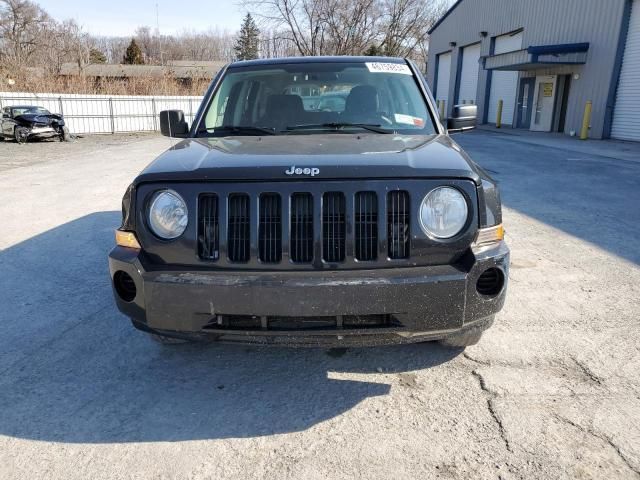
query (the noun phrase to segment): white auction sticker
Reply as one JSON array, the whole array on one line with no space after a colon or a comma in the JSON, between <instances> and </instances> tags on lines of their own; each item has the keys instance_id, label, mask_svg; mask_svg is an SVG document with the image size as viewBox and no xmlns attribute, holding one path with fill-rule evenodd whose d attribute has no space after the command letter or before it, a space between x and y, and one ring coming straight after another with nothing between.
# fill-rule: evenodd
<instances>
[{"instance_id":1,"label":"white auction sticker","mask_svg":"<svg viewBox=\"0 0 640 480\"><path fill-rule=\"evenodd\" d=\"M373 63L366 62L365 64L370 72L377 73L396 73L400 74L413 75L410 69L407 64L385 63L381 63L377 62Z\"/></svg>"}]
</instances>

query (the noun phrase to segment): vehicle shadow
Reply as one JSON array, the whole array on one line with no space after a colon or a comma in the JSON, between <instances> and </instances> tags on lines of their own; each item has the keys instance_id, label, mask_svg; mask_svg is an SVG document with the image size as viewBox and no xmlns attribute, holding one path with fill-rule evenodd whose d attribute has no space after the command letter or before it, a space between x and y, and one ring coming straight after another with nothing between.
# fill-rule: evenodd
<instances>
[{"instance_id":1,"label":"vehicle shadow","mask_svg":"<svg viewBox=\"0 0 640 480\"><path fill-rule=\"evenodd\" d=\"M0 279L0 321L4 332L0 339L0 435L26 439L75 443L153 442L261 436L305 430L333 418L374 397L387 395L398 383L398 373L431 368L451 360L462 352L433 344L340 350L204 345L160 346L133 328L125 317L118 313L112 300L106 258L112 243L112 228L119 223L119 212L100 212L67 223L0 252L0 266L5 274Z\"/></svg>"},{"instance_id":2,"label":"vehicle shadow","mask_svg":"<svg viewBox=\"0 0 640 480\"><path fill-rule=\"evenodd\" d=\"M560 148L525 143L512 136L481 131L454 135L455 139L476 162L486 169L499 183L504 206L524 214L550 226L591 243L629 261L640 264L640 249L637 245L637 239L640 234L640 182L640 162L622 160ZM637 150L640 157L640 145Z\"/></svg>"}]
</instances>

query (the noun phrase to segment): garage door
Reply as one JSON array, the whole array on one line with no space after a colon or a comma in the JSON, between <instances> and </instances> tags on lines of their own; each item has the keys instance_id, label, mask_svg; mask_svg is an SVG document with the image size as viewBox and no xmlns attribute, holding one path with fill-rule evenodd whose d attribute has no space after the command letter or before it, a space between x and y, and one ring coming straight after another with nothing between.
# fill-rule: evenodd
<instances>
[{"instance_id":1,"label":"garage door","mask_svg":"<svg viewBox=\"0 0 640 480\"><path fill-rule=\"evenodd\" d=\"M491 76L490 99L488 114L488 123L496 123L498 101L502 98L503 104L502 123L506 125L513 125L516 99L516 94L518 79L518 72L504 71L493 71ZM497 37L495 41L494 55L522 49L522 32L511 35L509 34Z\"/></svg>"},{"instance_id":2,"label":"garage door","mask_svg":"<svg viewBox=\"0 0 640 480\"><path fill-rule=\"evenodd\" d=\"M480 43L469 46L462 49L462 66L460 76L460 80L459 91L457 101L458 104L469 103L477 104L476 100L479 68L480 50Z\"/></svg>"},{"instance_id":3,"label":"garage door","mask_svg":"<svg viewBox=\"0 0 640 480\"><path fill-rule=\"evenodd\" d=\"M611 135L613 138L627 140L640 141L640 80L640 34L640 0L633 0L629 28L617 92Z\"/></svg>"},{"instance_id":4,"label":"garage door","mask_svg":"<svg viewBox=\"0 0 640 480\"><path fill-rule=\"evenodd\" d=\"M445 53L438 56L437 76L436 91L436 100L448 102L449 85L451 65L451 53Z\"/></svg>"}]
</instances>

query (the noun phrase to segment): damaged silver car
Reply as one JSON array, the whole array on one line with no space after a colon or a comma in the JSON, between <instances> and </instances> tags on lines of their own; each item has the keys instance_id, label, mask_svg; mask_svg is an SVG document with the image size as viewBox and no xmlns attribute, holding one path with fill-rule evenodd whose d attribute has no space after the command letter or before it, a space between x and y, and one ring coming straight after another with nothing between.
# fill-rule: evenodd
<instances>
[{"instance_id":1,"label":"damaged silver car","mask_svg":"<svg viewBox=\"0 0 640 480\"><path fill-rule=\"evenodd\" d=\"M48 138L57 137L61 141L70 141L70 133L62 115L57 114L53 114L44 108L36 106L7 106L2 111L2 116L0 120L0 139L13 139L18 143L25 143L29 140L36 138Z\"/></svg>"}]
</instances>

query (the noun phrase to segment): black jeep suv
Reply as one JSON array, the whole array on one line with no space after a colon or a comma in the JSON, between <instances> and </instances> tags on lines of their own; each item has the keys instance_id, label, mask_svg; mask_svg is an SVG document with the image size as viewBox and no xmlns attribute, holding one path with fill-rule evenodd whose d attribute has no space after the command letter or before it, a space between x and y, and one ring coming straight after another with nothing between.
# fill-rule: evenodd
<instances>
[{"instance_id":1,"label":"black jeep suv","mask_svg":"<svg viewBox=\"0 0 640 480\"><path fill-rule=\"evenodd\" d=\"M132 319L134 326L165 342L201 339L265 344L316 345L369 345L439 340L450 347L475 344L504 304L510 253L505 243L497 183L447 135L423 76L410 60L370 57L310 57L234 62L215 77L189 129L182 111L161 111L160 119L162 134L183 139L154 161L134 181L123 198L123 223L116 233L117 245L108 258L117 307ZM456 127L471 126L470 118L453 119ZM335 96L336 102L320 101Z\"/></svg>"}]
</instances>

